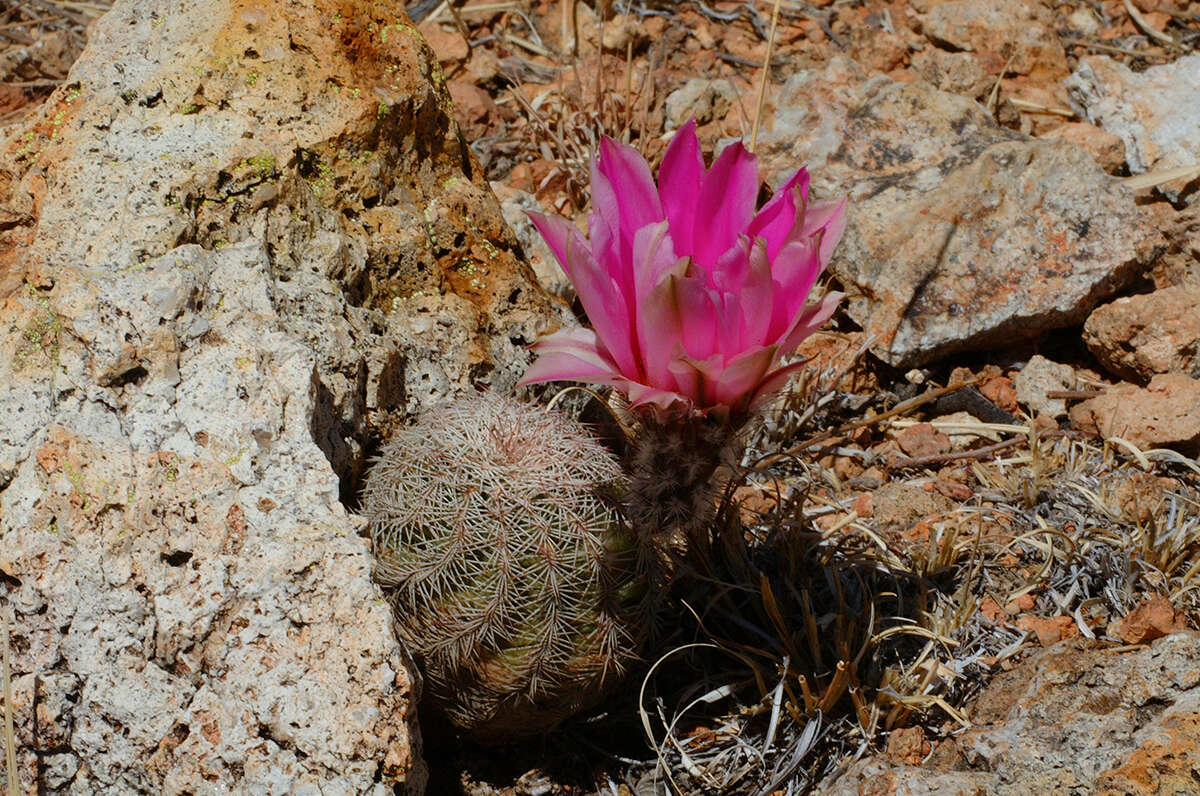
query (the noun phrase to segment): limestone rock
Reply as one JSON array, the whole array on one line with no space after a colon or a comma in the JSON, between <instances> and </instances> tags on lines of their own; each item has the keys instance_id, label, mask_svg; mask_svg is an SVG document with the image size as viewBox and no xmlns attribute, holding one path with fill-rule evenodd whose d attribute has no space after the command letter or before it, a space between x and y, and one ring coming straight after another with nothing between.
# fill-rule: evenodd
<instances>
[{"instance_id":1,"label":"limestone rock","mask_svg":"<svg viewBox=\"0 0 1200 796\"><path fill-rule=\"evenodd\" d=\"M1087 151L1107 173L1114 173L1125 164L1125 144L1119 136L1086 122L1066 122L1051 129L1039 136L1043 140L1063 140L1075 143Z\"/></svg>"},{"instance_id":2,"label":"limestone rock","mask_svg":"<svg viewBox=\"0 0 1200 796\"><path fill-rule=\"evenodd\" d=\"M1084 342L1106 369L1121 378L1144 383L1156 374L1174 372L1200 378L1200 284L1164 288L1153 293L1123 297L1092 312L1084 327Z\"/></svg>"},{"instance_id":3,"label":"limestone rock","mask_svg":"<svg viewBox=\"0 0 1200 796\"><path fill-rule=\"evenodd\" d=\"M1021 0L949 0L935 5L922 17L922 29L927 37L954 50L980 53L988 62L988 73L997 76L1006 65L1012 73L1034 77L1047 82L1057 82L1068 75L1069 69L1064 49L1057 35L1056 28L1060 23L1050 9L1040 3Z\"/></svg>"},{"instance_id":4,"label":"limestone rock","mask_svg":"<svg viewBox=\"0 0 1200 796\"><path fill-rule=\"evenodd\" d=\"M923 768L877 755L856 762L840 775L819 785L817 791L830 796L859 796L866 781L873 792L906 796L954 794L965 796L1017 796L1030 793L1193 794L1200 767L1200 634L1177 632L1138 650L1116 653L1077 639L1056 644L995 679L983 692L968 716L974 727L940 743Z\"/></svg>"},{"instance_id":5,"label":"limestone rock","mask_svg":"<svg viewBox=\"0 0 1200 796\"><path fill-rule=\"evenodd\" d=\"M1017 374L1013 381L1018 402L1027 407L1032 414L1043 414L1056 419L1067 415L1066 401L1062 398L1050 398L1047 394L1051 392L1075 390L1076 386L1076 379L1074 370L1071 366L1054 362L1040 355L1033 355Z\"/></svg>"},{"instance_id":6,"label":"limestone rock","mask_svg":"<svg viewBox=\"0 0 1200 796\"><path fill-rule=\"evenodd\" d=\"M723 79L693 78L685 82L668 96L665 103L665 109L668 129L675 129L686 123L689 118L695 117L699 125L715 120L723 119L738 98L738 93L730 81Z\"/></svg>"},{"instance_id":7,"label":"limestone rock","mask_svg":"<svg viewBox=\"0 0 1200 796\"><path fill-rule=\"evenodd\" d=\"M1152 66L1141 72L1134 72L1125 65L1106 56L1088 56L1081 59L1077 69L1066 82L1073 105L1091 122L1119 136L1124 141L1127 165L1133 174L1200 164L1200 55L1189 55L1165 64ZM1197 177L1193 176L1164 184L1160 189L1173 202L1186 196L1192 201L1198 194L1194 187Z\"/></svg>"},{"instance_id":8,"label":"limestone rock","mask_svg":"<svg viewBox=\"0 0 1200 796\"><path fill-rule=\"evenodd\" d=\"M1200 452L1200 380L1178 373L1154 375L1145 388L1124 382L1109 388L1100 395L1073 407L1070 413L1072 422L1081 430L1107 438L1119 437L1143 449L1171 447L1193 456Z\"/></svg>"},{"instance_id":9,"label":"limestone rock","mask_svg":"<svg viewBox=\"0 0 1200 796\"><path fill-rule=\"evenodd\" d=\"M222 0L120 0L90 30L90 44L49 101L0 144L0 426L0 601L15 607L14 653L22 791L86 793L275 792L381 793L422 790L425 775L414 717L417 680L371 572L368 544L338 496L353 498L373 417L422 409L478 384L507 388L523 371L526 343L564 317L515 255L517 245L453 121L436 60L405 18L401 2L309 0L266 6Z\"/></svg>"},{"instance_id":10,"label":"limestone rock","mask_svg":"<svg viewBox=\"0 0 1200 796\"><path fill-rule=\"evenodd\" d=\"M1154 255L1161 237L1129 191L1105 174L1085 151L1070 142L1034 140L996 126L979 103L920 83L899 83L882 76L866 80L847 61L835 58L824 70L799 73L788 80L778 98L773 128L760 135L759 151L771 181L776 184L798 164L808 164L817 195L849 195L848 229L831 262L831 271L848 291L847 314L877 339L874 353L896 367L912 367L961 351L1009 345L1012 341L1081 322L1092 308L1126 282Z\"/></svg>"}]
</instances>

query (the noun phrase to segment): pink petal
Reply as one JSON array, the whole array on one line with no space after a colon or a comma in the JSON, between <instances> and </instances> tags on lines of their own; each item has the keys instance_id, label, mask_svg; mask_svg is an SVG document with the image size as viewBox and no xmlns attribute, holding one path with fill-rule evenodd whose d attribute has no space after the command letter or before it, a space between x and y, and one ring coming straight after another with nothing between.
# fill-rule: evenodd
<instances>
[{"instance_id":1,"label":"pink petal","mask_svg":"<svg viewBox=\"0 0 1200 796\"><path fill-rule=\"evenodd\" d=\"M696 123L694 117L676 132L664 155L659 172L659 195L669 223L672 237L681 251L689 253L694 249L694 226L696 215L696 202L704 175L704 164L695 130Z\"/></svg>"},{"instance_id":2,"label":"pink petal","mask_svg":"<svg viewBox=\"0 0 1200 796\"><path fill-rule=\"evenodd\" d=\"M740 306L739 346L743 348L766 344L773 312L774 287L772 269L766 242L761 238L755 238L748 259L748 267L746 276L737 295Z\"/></svg>"},{"instance_id":3,"label":"pink petal","mask_svg":"<svg viewBox=\"0 0 1200 796\"><path fill-rule=\"evenodd\" d=\"M662 234L655 235L656 226L647 227L639 232L637 248L646 249L638 275L640 282L636 324L636 333L647 385L673 390L676 386L667 366L682 337L682 314L677 287L678 280L686 274L689 263L687 258L672 259L674 255L663 224Z\"/></svg>"},{"instance_id":4,"label":"pink petal","mask_svg":"<svg viewBox=\"0 0 1200 796\"><path fill-rule=\"evenodd\" d=\"M774 283L773 304L770 323L764 339L768 341L778 341L793 325L795 317L803 308L808 295L824 267L819 255L820 247L820 237L790 241L775 257L772 266Z\"/></svg>"},{"instance_id":5,"label":"pink petal","mask_svg":"<svg viewBox=\"0 0 1200 796\"><path fill-rule=\"evenodd\" d=\"M784 388L792 376L804 367L808 360L802 360L778 368L768 373L758 386L747 405L747 411L753 412L759 409L780 390Z\"/></svg>"},{"instance_id":6,"label":"pink petal","mask_svg":"<svg viewBox=\"0 0 1200 796\"><path fill-rule=\"evenodd\" d=\"M701 264L711 267L721 255L735 243L738 234L744 232L753 217L758 187L756 160L754 155L746 151L740 142L734 142L722 152L704 179L695 203L695 216L704 223L703 234L696 234L692 253L681 248L680 254L691 253Z\"/></svg>"},{"instance_id":7,"label":"pink petal","mask_svg":"<svg viewBox=\"0 0 1200 796\"><path fill-rule=\"evenodd\" d=\"M717 351L719 339L718 334L718 306L719 298L716 293L704 285L700 279L692 277L675 279L675 285L680 327L680 339L687 355L695 359L705 359Z\"/></svg>"},{"instance_id":8,"label":"pink petal","mask_svg":"<svg viewBox=\"0 0 1200 796\"><path fill-rule=\"evenodd\" d=\"M685 356L679 355L673 357L668 367L677 385L677 392L686 397L696 408L702 408L703 404L702 396L703 378L693 362Z\"/></svg>"},{"instance_id":9,"label":"pink petal","mask_svg":"<svg viewBox=\"0 0 1200 796\"><path fill-rule=\"evenodd\" d=\"M539 355L520 380L518 386L547 381L571 380L610 385L619 375L614 362L599 348L595 334L587 329L567 329L561 330L542 339L533 347Z\"/></svg>"},{"instance_id":10,"label":"pink petal","mask_svg":"<svg viewBox=\"0 0 1200 796\"><path fill-rule=\"evenodd\" d=\"M605 135L601 140L598 157L593 163L591 183L593 206L620 240L620 255L627 261L632 254L633 236L642 226L664 220L662 205L649 168L642 156L632 147L622 145Z\"/></svg>"},{"instance_id":11,"label":"pink petal","mask_svg":"<svg viewBox=\"0 0 1200 796\"><path fill-rule=\"evenodd\" d=\"M571 274L571 267L566 257L567 241L569 237L577 237L579 243L583 243L583 236L574 225L562 217L552 216L534 212L527 212L528 216L560 263L569 278Z\"/></svg>"},{"instance_id":12,"label":"pink petal","mask_svg":"<svg viewBox=\"0 0 1200 796\"><path fill-rule=\"evenodd\" d=\"M780 188L766 205L759 211L750 224L747 233L751 236L761 236L767 240L767 250L769 257L774 258L792 234L798 219L798 208L803 208L810 180L806 170L802 167Z\"/></svg>"},{"instance_id":13,"label":"pink petal","mask_svg":"<svg viewBox=\"0 0 1200 796\"><path fill-rule=\"evenodd\" d=\"M745 406L764 378L774 361L777 350L775 346L747 350L729 361L719 373L713 386L713 398L715 403L737 408Z\"/></svg>"},{"instance_id":14,"label":"pink petal","mask_svg":"<svg viewBox=\"0 0 1200 796\"><path fill-rule=\"evenodd\" d=\"M674 391L659 389L636 383L629 383L627 393L631 407L653 406L659 414L660 418L665 419L673 415L683 414L693 404L688 398Z\"/></svg>"},{"instance_id":15,"label":"pink petal","mask_svg":"<svg viewBox=\"0 0 1200 796\"><path fill-rule=\"evenodd\" d=\"M839 199L814 202L806 207L802 233L806 237L821 233L820 257L823 264L828 263L837 244L841 238L846 226L845 208L848 200L843 197Z\"/></svg>"},{"instance_id":16,"label":"pink petal","mask_svg":"<svg viewBox=\"0 0 1200 796\"><path fill-rule=\"evenodd\" d=\"M781 353L787 353L795 349L801 342L820 328L835 313L844 294L836 292L829 292L818 303L808 306L798 313L791 328L779 343L779 349Z\"/></svg>"},{"instance_id":17,"label":"pink petal","mask_svg":"<svg viewBox=\"0 0 1200 796\"><path fill-rule=\"evenodd\" d=\"M681 388L679 392L690 397L697 408L703 410L716 404L712 397L712 390L723 368L723 357L719 354L715 354L702 359L685 356L676 357L672 362L670 368Z\"/></svg>"},{"instance_id":18,"label":"pink petal","mask_svg":"<svg viewBox=\"0 0 1200 796\"><path fill-rule=\"evenodd\" d=\"M632 325L632 308L627 305L621 290L612 277L601 268L586 245L567 237L566 258L572 265L572 280L582 305L594 329L599 342L609 353L623 374L631 378L641 378L639 363L634 355L634 344L631 337Z\"/></svg>"}]
</instances>

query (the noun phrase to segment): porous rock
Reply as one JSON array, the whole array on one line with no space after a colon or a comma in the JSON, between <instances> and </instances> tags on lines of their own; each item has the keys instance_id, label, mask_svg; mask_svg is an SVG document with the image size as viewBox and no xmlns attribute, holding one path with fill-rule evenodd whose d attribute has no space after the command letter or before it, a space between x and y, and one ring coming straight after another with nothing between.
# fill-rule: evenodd
<instances>
[{"instance_id":1,"label":"porous rock","mask_svg":"<svg viewBox=\"0 0 1200 796\"><path fill-rule=\"evenodd\" d=\"M372 575L368 544L338 496L353 496L372 413L407 414L477 384L512 385L527 360L523 345L562 317L514 253L518 247L454 124L436 61L395 2L308 0L276 5L230 0L120 0L90 31L90 44L47 103L0 143L0 364L0 591L15 610L14 655L21 790L55 793L420 792L425 778L414 714L418 683Z\"/></svg>"},{"instance_id":2,"label":"porous rock","mask_svg":"<svg viewBox=\"0 0 1200 796\"><path fill-rule=\"evenodd\" d=\"M1082 322L1089 311L1135 275L1157 252L1160 235L1129 191L1103 172L1086 151L1071 142L1035 140L997 126L976 101L937 90L921 82L901 83L882 76L867 80L848 62L839 57L822 70L797 73L781 89L772 128L760 135L759 149L769 179L776 184L800 164L808 164L818 196L849 195L847 231L832 260L831 271L847 290L847 314L876 339L874 354L901 368L926 363L956 352L1002 346L1054 329Z\"/></svg>"},{"instance_id":3,"label":"porous rock","mask_svg":"<svg viewBox=\"0 0 1200 796\"><path fill-rule=\"evenodd\" d=\"M1124 379L1145 383L1156 374L1174 372L1200 378L1200 283L1168 287L1149 293L1120 298L1093 311L1084 326L1084 340L1090 350L1108 371Z\"/></svg>"},{"instance_id":4,"label":"porous rock","mask_svg":"<svg viewBox=\"0 0 1200 796\"><path fill-rule=\"evenodd\" d=\"M1156 374L1145 387L1123 382L1108 388L1100 395L1075 406L1069 411L1072 423L1081 430L1107 438L1121 438L1143 449L1169 447L1194 456L1200 449L1200 380L1178 373Z\"/></svg>"},{"instance_id":5,"label":"porous rock","mask_svg":"<svg viewBox=\"0 0 1200 796\"><path fill-rule=\"evenodd\" d=\"M1031 793L1176 794L1193 793L1200 769L1200 634L1175 633L1134 651L1114 652L1078 638L1053 645L993 680L967 714L973 728L941 742L948 750L935 749L924 766L908 765L879 754L859 761L818 787L818 792L832 796L859 796L868 781L872 792L910 796L941 794L1012 796Z\"/></svg>"},{"instance_id":6,"label":"porous rock","mask_svg":"<svg viewBox=\"0 0 1200 796\"><path fill-rule=\"evenodd\" d=\"M699 125L715 120L723 119L738 98L738 93L731 82L724 79L692 78L685 82L668 96L665 102L665 110L668 127L672 129L680 127L694 117Z\"/></svg>"},{"instance_id":7,"label":"porous rock","mask_svg":"<svg viewBox=\"0 0 1200 796\"><path fill-rule=\"evenodd\" d=\"M1125 65L1106 56L1088 56L1081 59L1076 70L1066 82L1072 103L1089 121L1117 135L1124 141L1127 165L1133 174L1190 166L1200 163L1200 55L1189 55L1165 64L1152 66L1141 72L1135 72ZM1161 185L1160 190L1173 201L1180 200L1186 190L1189 201L1200 195L1194 188L1197 174Z\"/></svg>"},{"instance_id":8,"label":"porous rock","mask_svg":"<svg viewBox=\"0 0 1200 796\"><path fill-rule=\"evenodd\" d=\"M1076 380L1074 369L1068 365L1054 362L1040 355L1033 355L1013 379L1017 402L1029 408L1031 414L1044 414L1052 418L1064 417L1067 413L1066 401L1062 398L1051 398L1048 394L1053 392L1075 390Z\"/></svg>"},{"instance_id":9,"label":"porous rock","mask_svg":"<svg viewBox=\"0 0 1200 796\"><path fill-rule=\"evenodd\" d=\"M1065 52L1056 31L1059 22L1051 9L1041 3L1024 0L950 0L934 4L921 18L922 32L934 42L953 51L978 53L990 75L999 75L1003 69L1008 74L1026 75L1048 83L1056 83L1068 75L1069 69Z\"/></svg>"}]
</instances>

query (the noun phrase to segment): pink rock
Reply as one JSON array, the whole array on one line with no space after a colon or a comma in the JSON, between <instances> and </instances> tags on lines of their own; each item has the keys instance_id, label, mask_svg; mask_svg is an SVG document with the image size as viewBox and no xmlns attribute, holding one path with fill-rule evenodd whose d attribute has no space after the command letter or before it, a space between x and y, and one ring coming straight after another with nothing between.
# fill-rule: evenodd
<instances>
[{"instance_id":1,"label":"pink rock","mask_svg":"<svg viewBox=\"0 0 1200 796\"><path fill-rule=\"evenodd\" d=\"M1124 382L1108 389L1101 395L1074 407L1070 414L1075 426L1086 432L1097 433L1104 438L1119 437L1143 449L1171 447L1193 456L1200 448L1200 381L1179 373L1155 375L1146 388Z\"/></svg>"},{"instance_id":2,"label":"pink rock","mask_svg":"<svg viewBox=\"0 0 1200 796\"><path fill-rule=\"evenodd\" d=\"M1200 285L1166 287L1152 293L1121 298L1094 311L1085 324L1083 336L1088 347L1108 371L1124 379L1144 383L1158 373L1181 373L1200 378Z\"/></svg>"}]
</instances>

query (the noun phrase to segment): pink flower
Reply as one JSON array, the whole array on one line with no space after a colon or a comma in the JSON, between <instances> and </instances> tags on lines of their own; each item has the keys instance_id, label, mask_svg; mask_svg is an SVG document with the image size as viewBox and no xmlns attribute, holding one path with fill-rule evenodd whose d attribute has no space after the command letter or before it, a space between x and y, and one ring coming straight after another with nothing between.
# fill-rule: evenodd
<instances>
[{"instance_id":1,"label":"pink flower","mask_svg":"<svg viewBox=\"0 0 1200 796\"><path fill-rule=\"evenodd\" d=\"M726 148L706 173L692 120L677 132L663 159L657 188L645 160L632 148L604 137L592 169L592 203L587 239L566 219L530 214L572 282L595 331L577 328L558 331L535 344L539 355L521 383L568 380L611 385L626 395L634 407L647 407L661 420L701 413L741 422L784 384L801 363L781 366L778 361L831 317L841 296L832 292L813 305L805 302L845 228L844 200L808 202L809 174L801 167L757 213L757 159L738 142Z\"/></svg>"}]
</instances>

